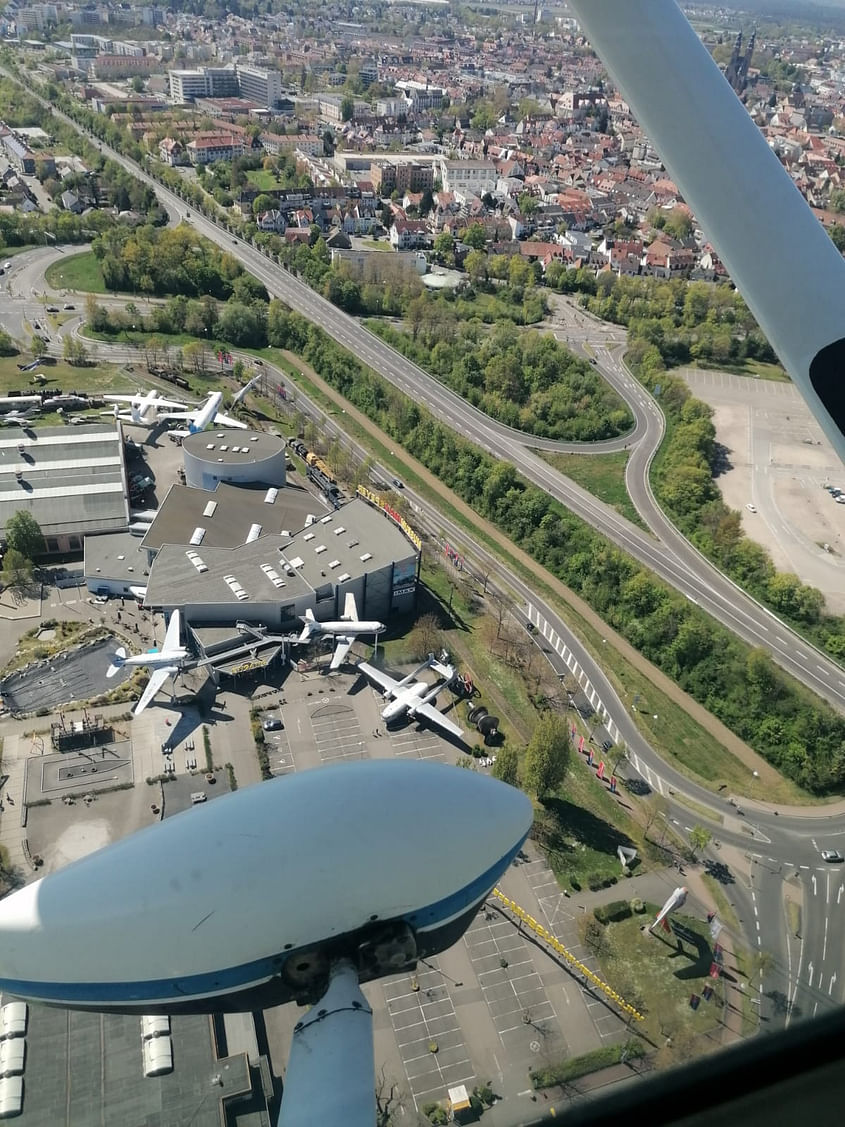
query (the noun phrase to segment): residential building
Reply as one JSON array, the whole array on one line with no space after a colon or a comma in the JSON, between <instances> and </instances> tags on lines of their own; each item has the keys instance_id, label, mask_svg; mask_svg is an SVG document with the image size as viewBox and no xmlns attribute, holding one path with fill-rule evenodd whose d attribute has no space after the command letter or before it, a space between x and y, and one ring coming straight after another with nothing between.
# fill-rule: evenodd
<instances>
[{"instance_id":1,"label":"residential building","mask_svg":"<svg viewBox=\"0 0 845 1127\"><path fill-rule=\"evenodd\" d=\"M372 162L370 169L370 179L376 189L383 195L389 195L395 190L401 193L408 191L419 192L433 189L435 174L432 164L407 161L376 160Z\"/></svg>"},{"instance_id":2,"label":"residential building","mask_svg":"<svg viewBox=\"0 0 845 1127\"><path fill-rule=\"evenodd\" d=\"M449 160L442 157L439 162L440 177L444 191L480 195L486 192L492 193L496 186L498 175L494 162L490 160Z\"/></svg>"},{"instance_id":3,"label":"residential building","mask_svg":"<svg viewBox=\"0 0 845 1127\"><path fill-rule=\"evenodd\" d=\"M13 134L6 134L2 139L5 153L11 164L21 172L28 175L34 175L36 170L36 158L33 152Z\"/></svg>"},{"instance_id":4,"label":"residential building","mask_svg":"<svg viewBox=\"0 0 845 1127\"><path fill-rule=\"evenodd\" d=\"M428 225L425 221L408 220L400 217L396 219L390 230L389 237L391 245L397 250L401 251L429 246L430 240L430 234Z\"/></svg>"},{"instance_id":5,"label":"residential building","mask_svg":"<svg viewBox=\"0 0 845 1127\"><path fill-rule=\"evenodd\" d=\"M413 80L400 80L395 85L396 89L402 92L412 103L415 112L431 109L438 109L442 106L447 92L441 87Z\"/></svg>"},{"instance_id":6,"label":"residential building","mask_svg":"<svg viewBox=\"0 0 845 1127\"><path fill-rule=\"evenodd\" d=\"M212 134L204 134L189 142L185 149L192 164L207 164L222 160L231 160L244 155L245 149L244 143L242 138L232 133L221 132Z\"/></svg>"}]
</instances>

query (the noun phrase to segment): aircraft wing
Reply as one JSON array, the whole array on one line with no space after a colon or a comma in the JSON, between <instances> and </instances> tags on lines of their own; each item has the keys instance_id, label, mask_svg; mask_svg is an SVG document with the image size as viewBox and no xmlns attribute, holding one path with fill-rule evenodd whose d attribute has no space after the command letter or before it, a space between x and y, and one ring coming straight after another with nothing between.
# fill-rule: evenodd
<instances>
[{"instance_id":1,"label":"aircraft wing","mask_svg":"<svg viewBox=\"0 0 845 1127\"><path fill-rule=\"evenodd\" d=\"M241 429L249 429L248 424L224 414L218 411L214 417L212 425L220 424L226 426Z\"/></svg>"},{"instance_id":2,"label":"aircraft wing","mask_svg":"<svg viewBox=\"0 0 845 1127\"><path fill-rule=\"evenodd\" d=\"M382 671L365 662L360 662L357 667L359 671L377 684L386 692L393 694L397 686L398 682Z\"/></svg>"},{"instance_id":3,"label":"aircraft wing","mask_svg":"<svg viewBox=\"0 0 845 1127\"><path fill-rule=\"evenodd\" d=\"M151 702L160 690L169 676L179 671L176 665L155 668L151 673L148 683L141 696L133 712L134 717L140 715Z\"/></svg>"},{"instance_id":4,"label":"aircraft wing","mask_svg":"<svg viewBox=\"0 0 845 1127\"><path fill-rule=\"evenodd\" d=\"M330 666L330 670L336 670L342 665L355 638L347 636L336 636L336 643Z\"/></svg>"},{"instance_id":5,"label":"aircraft wing","mask_svg":"<svg viewBox=\"0 0 845 1127\"><path fill-rule=\"evenodd\" d=\"M436 708L431 704L424 703L419 705L414 709L413 716L416 718L422 718L431 723L460 738L465 734L461 728L445 716Z\"/></svg>"},{"instance_id":6,"label":"aircraft wing","mask_svg":"<svg viewBox=\"0 0 845 1127\"><path fill-rule=\"evenodd\" d=\"M105 401L110 402L135 404L140 408L171 408L181 410L187 410L186 405L181 402L172 401L162 398L149 399L147 396L131 395L111 394L102 396Z\"/></svg>"},{"instance_id":7,"label":"aircraft wing","mask_svg":"<svg viewBox=\"0 0 845 1127\"><path fill-rule=\"evenodd\" d=\"M161 651L162 655L180 648L180 612L177 610L173 610L167 629Z\"/></svg>"}]
</instances>

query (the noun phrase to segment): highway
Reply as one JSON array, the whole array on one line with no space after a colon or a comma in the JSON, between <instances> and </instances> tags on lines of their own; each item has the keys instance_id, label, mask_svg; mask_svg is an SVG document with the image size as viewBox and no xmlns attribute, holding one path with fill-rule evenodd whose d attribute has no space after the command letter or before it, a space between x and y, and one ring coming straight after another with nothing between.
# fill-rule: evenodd
<instances>
[{"instance_id":1,"label":"highway","mask_svg":"<svg viewBox=\"0 0 845 1127\"><path fill-rule=\"evenodd\" d=\"M152 185L171 218L181 213L205 236L227 250L236 248L239 261L265 285L268 292L318 326L392 384L425 406L435 418L505 462L511 462L525 478L544 490L751 645L764 648L781 667L840 711L845 713L845 671L712 566L668 521L652 498L646 469L662 435L663 423L660 408L642 387L634 388L621 363L602 355L601 371L632 407L642 449L627 477L634 503L659 538L658 542L543 461L534 451L543 443L492 420L421 369L258 250L199 214L129 159L102 144L101 149L137 177ZM54 113L81 132L74 121L51 106Z\"/></svg>"}]
</instances>

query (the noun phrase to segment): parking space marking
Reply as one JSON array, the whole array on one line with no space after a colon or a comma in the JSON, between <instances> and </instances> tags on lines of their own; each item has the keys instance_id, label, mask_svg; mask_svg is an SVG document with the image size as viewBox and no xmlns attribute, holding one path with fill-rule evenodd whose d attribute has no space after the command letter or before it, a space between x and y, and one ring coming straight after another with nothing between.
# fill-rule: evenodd
<instances>
[{"instance_id":1,"label":"parking space marking","mask_svg":"<svg viewBox=\"0 0 845 1127\"><path fill-rule=\"evenodd\" d=\"M433 964L431 970L420 967L413 977L405 976L383 982L382 988L398 1049L413 1100L417 1107L431 1099L441 1100L450 1086L475 1081L475 1073L452 1001L442 975ZM437 1052L431 1052L431 1044L436 1044Z\"/></svg>"}]
</instances>

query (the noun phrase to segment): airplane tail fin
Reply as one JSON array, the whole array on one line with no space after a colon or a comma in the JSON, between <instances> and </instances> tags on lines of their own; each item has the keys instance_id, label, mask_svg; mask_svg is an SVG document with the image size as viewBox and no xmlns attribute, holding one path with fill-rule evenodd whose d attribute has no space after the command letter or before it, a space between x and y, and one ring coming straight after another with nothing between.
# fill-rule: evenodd
<instances>
[{"instance_id":1,"label":"airplane tail fin","mask_svg":"<svg viewBox=\"0 0 845 1127\"><path fill-rule=\"evenodd\" d=\"M113 677L125 664L127 655L124 648L120 646L112 657L112 661L105 675L109 678Z\"/></svg>"},{"instance_id":2,"label":"airplane tail fin","mask_svg":"<svg viewBox=\"0 0 845 1127\"><path fill-rule=\"evenodd\" d=\"M305 643L310 640L315 631L316 621L310 608L307 608L303 617L304 626L298 640L301 643Z\"/></svg>"}]
</instances>

